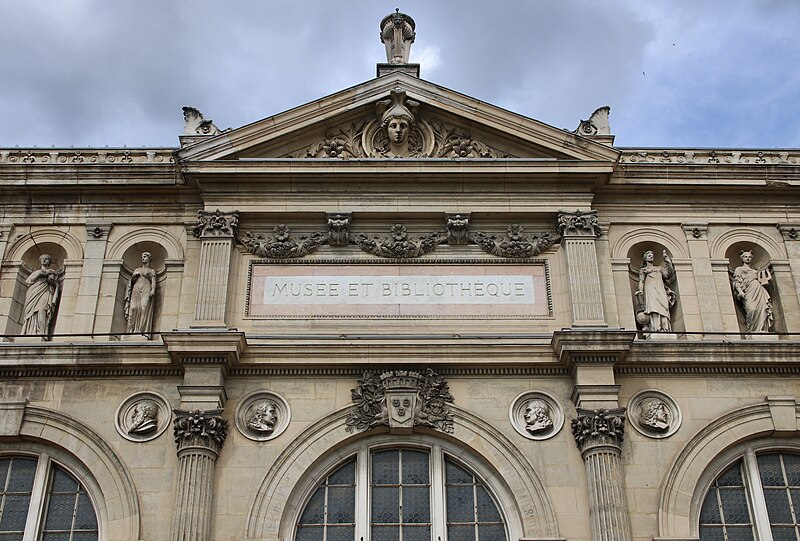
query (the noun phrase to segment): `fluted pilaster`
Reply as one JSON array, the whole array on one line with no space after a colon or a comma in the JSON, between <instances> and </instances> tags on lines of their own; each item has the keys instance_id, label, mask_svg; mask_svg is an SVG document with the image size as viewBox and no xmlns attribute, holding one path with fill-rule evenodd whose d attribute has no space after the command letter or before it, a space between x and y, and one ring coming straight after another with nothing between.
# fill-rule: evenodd
<instances>
[{"instance_id":1,"label":"fluted pilaster","mask_svg":"<svg viewBox=\"0 0 800 541\"><path fill-rule=\"evenodd\" d=\"M179 462L179 470L176 491L176 502L173 520L173 531L172 540L177 541L206 541L210 540L215 462L227 436L228 422L220 417L222 409L205 411L195 410L191 411L175 410L174 432Z\"/></svg>"},{"instance_id":2,"label":"fluted pilaster","mask_svg":"<svg viewBox=\"0 0 800 541\"><path fill-rule=\"evenodd\" d=\"M225 318L228 283L232 251L238 224L238 212L222 212L218 210L212 212L198 211L198 223L193 232L202 240L195 312L195 326L213 327L218 326L225 326Z\"/></svg>"},{"instance_id":3,"label":"fluted pilaster","mask_svg":"<svg viewBox=\"0 0 800 541\"><path fill-rule=\"evenodd\" d=\"M573 212L559 212L557 228L561 236L566 258L573 317L573 326L606 326L599 277L595 238L602 232L598 222L596 211L584 212L577 210Z\"/></svg>"},{"instance_id":4,"label":"fluted pilaster","mask_svg":"<svg viewBox=\"0 0 800 541\"><path fill-rule=\"evenodd\" d=\"M585 463L588 485L592 539L596 541L631 541L631 528L624 488L624 477L621 460L621 446L624 436L624 408L609 410L587 410L578 408L578 418L572 421L572 431Z\"/></svg>"}]
</instances>

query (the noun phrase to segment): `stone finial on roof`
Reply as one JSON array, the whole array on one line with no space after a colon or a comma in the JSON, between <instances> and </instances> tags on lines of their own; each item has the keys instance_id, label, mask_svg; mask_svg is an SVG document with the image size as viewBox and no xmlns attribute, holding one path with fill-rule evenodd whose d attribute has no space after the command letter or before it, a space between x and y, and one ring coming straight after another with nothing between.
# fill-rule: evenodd
<instances>
[{"instance_id":1,"label":"stone finial on roof","mask_svg":"<svg viewBox=\"0 0 800 541\"><path fill-rule=\"evenodd\" d=\"M380 37L386 48L387 60L388 64L408 64L411 46L415 39L415 21L409 16L399 12L399 7L395 13L390 14L383 18L380 24L381 31Z\"/></svg>"},{"instance_id":2,"label":"stone finial on roof","mask_svg":"<svg viewBox=\"0 0 800 541\"><path fill-rule=\"evenodd\" d=\"M184 135L216 135L220 133L220 130L214 125L212 120L206 120L201 112L197 108L187 106L182 108L184 117Z\"/></svg>"},{"instance_id":3,"label":"stone finial on roof","mask_svg":"<svg viewBox=\"0 0 800 541\"><path fill-rule=\"evenodd\" d=\"M588 120L581 120L579 125L573 133L592 136L597 135L611 135L609 120L610 106L603 106L594 111Z\"/></svg>"}]
</instances>

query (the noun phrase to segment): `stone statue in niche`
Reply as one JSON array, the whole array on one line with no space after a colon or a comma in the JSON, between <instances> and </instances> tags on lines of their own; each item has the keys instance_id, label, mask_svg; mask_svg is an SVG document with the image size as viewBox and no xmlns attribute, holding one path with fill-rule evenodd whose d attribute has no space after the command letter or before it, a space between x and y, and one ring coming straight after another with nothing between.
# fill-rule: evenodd
<instances>
[{"instance_id":1,"label":"stone statue in niche","mask_svg":"<svg viewBox=\"0 0 800 541\"><path fill-rule=\"evenodd\" d=\"M670 414L668 405L660 399L653 399L643 405L641 409L641 413L639 419L640 424L655 431L662 432L667 431L670 427Z\"/></svg>"},{"instance_id":2,"label":"stone statue in niche","mask_svg":"<svg viewBox=\"0 0 800 541\"><path fill-rule=\"evenodd\" d=\"M386 157L408 157L417 155L420 150L417 140L417 133L415 127L415 117L412 110L419 106L418 102L406 98L405 92L398 90L392 90L389 99L379 101L376 105L376 110L380 117L380 129L386 131L378 139L378 147L374 150L380 155Z\"/></svg>"},{"instance_id":3,"label":"stone statue in niche","mask_svg":"<svg viewBox=\"0 0 800 541\"><path fill-rule=\"evenodd\" d=\"M529 401L525 408L524 416L526 424L525 429L532 434L537 434L551 428L553 425L548 404L544 400L534 399Z\"/></svg>"},{"instance_id":4,"label":"stone statue in niche","mask_svg":"<svg viewBox=\"0 0 800 541\"><path fill-rule=\"evenodd\" d=\"M131 413L130 426L127 433L133 435L142 434L146 434L155 430L158 425L158 407L151 401L147 400L139 402L135 405Z\"/></svg>"},{"instance_id":5,"label":"stone statue in niche","mask_svg":"<svg viewBox=\"0 0 800 541\"><path fill-rule=\"evenodd\" d=\"M156 273L154 269L150 268L151 256L150 252L142 252L141 257L142 266L134 271L127 285L125 296L124 314L127 322L127 333L148 334L152 331L154 305L154 297L156 290Z\"/></svg>"},{"instance_id":6,"label":"stone statue in niche","mask_svg":"<svg viewBox=\"0 0 800 541\"><path fill-rule=\"evenodd\" d=\"M41 335L43 339L47 339L56 314L61 288L64 276L64 269L58 270L51 268L53 258L47 254L42 254L39 258L41 268L32 272L25 281L28 287L25 298L23 326L22 333L28 335Z\"/></svg>"},{"instance_id":7,"label":"stone statue in niche","mask_svg":"<svg viewBox=\"0 0 800 541\"><path fill-rule=\"evenodd\" d=\"M268 401L264 401L256 408L251 417L247 420L246 425L248 428L259 433L264 434L272 433L278 420L277 413L277 406L272 402Z\"/></svg>"},{"instance_id":8,"label":"stone statue in niche","mask_svg":"<svg viewBox=\"0 0 800 541\"><path fill-rule=\"evenodd\" d=\"M666 250L661 251L665 263L661 266L654 266L654 253L651 249L643 253L642 265L639 272L639 285L636 294L638 304L636 318L642 329L655 332L660 331L672 332L672 326L670 308L675 304L677 296L667 285L675 278L675 270L671 260Z\"/></svg>"},{"instance_id":9,"label":"stone statue in niche","mask_svg":"<svg viewBox=\"0 0 800 541\"><path fill-rule=\"evenodd\" d=\"M773 315L771 298L765 287L773 277L768 266L759 270L752 268L753 252L744 250L739 253L742 265L736 268L733 275L733 284L735 297L740 301L744 310L747 330L747 334L754 333L770 332L774 320Z\"/></svg>"}]
</instances>

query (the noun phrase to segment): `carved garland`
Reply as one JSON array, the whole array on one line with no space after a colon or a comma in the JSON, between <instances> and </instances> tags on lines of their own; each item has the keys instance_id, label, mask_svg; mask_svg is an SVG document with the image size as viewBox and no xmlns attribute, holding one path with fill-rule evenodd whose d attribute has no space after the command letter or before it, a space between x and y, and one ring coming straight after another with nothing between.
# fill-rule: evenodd
<instances>
[{"instance_id":1,"label":"carved garland","mask_svg":"<svg viewBox=\"0 0 800 541\"><path fill-rule=\"evenodd\" d=\"M328 242L326 236L318 232L309 237L299 236L299 242L291 241L290 236L290 230L286 225L280 224L273 229L274 237L267 237L263 235L257 235L247 232L239 238L239 242L251 253L263 257L282 259L297 258L313 253L319 246Z\"/></svg>"}]
</instances>

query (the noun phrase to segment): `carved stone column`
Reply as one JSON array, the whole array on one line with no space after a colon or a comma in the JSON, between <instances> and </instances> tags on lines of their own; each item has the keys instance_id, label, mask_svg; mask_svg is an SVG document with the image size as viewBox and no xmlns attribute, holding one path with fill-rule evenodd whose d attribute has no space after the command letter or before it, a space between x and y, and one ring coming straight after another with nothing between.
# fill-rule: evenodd
<instances>
[{"instance_id":1,"label":"carved stone column","mask_svg":"<svg viewBox=\"0 0 800 541\"><path fill-rule=\"evenodd\" d=\"M198 211L198 223L193 233L202 240L195 310L195 321L192 327L226 327L225 318L232 250L238 225L238 211L222 212L218 209L214 212Z\"/></svg>"},{"instance_id":2,"label":"carved stone column","mask_svg":"<svg viewBox=\"0 0 800 541\"><path fill-rule=\"evenodd\" d=\"M624 408L590 410L577 408L578 417L572 421L572 432L585 463L589 496L589 509L593 541L628 541L632 538L630 522L625 494L624 478L621 460L621 445L624 437L625 413Z\"/></svg>"},{"instance_id":3,"label":"carved stone column","mask_svg":"<svg viewBox=\"0 0 800 541\"><path fill-rule=\"evenodd\" d=\"M562 244L565 252L573 317L573 327L606 326L601 292L595 240L601 231L598 223L596 211L584 212L577 210L573 212L559 212L557 226L558 230L562 237Z\"/></svg>"},{"instance_id":4,"label":"carved stone column","mask_svg":"<svg viewBox=\"0 0 800 541\"><path fill-rule=\"evenodd\" d=\"M189 411L175 410L174 430L179 466L176 488L176 500L173 520L172 537L173 541L206 541L210 539L210 529L212 514L212 504L215 463L228 433L228 422L220 417L222 409L204 411L198 410Z\"/></svg>"}]
</instances>

